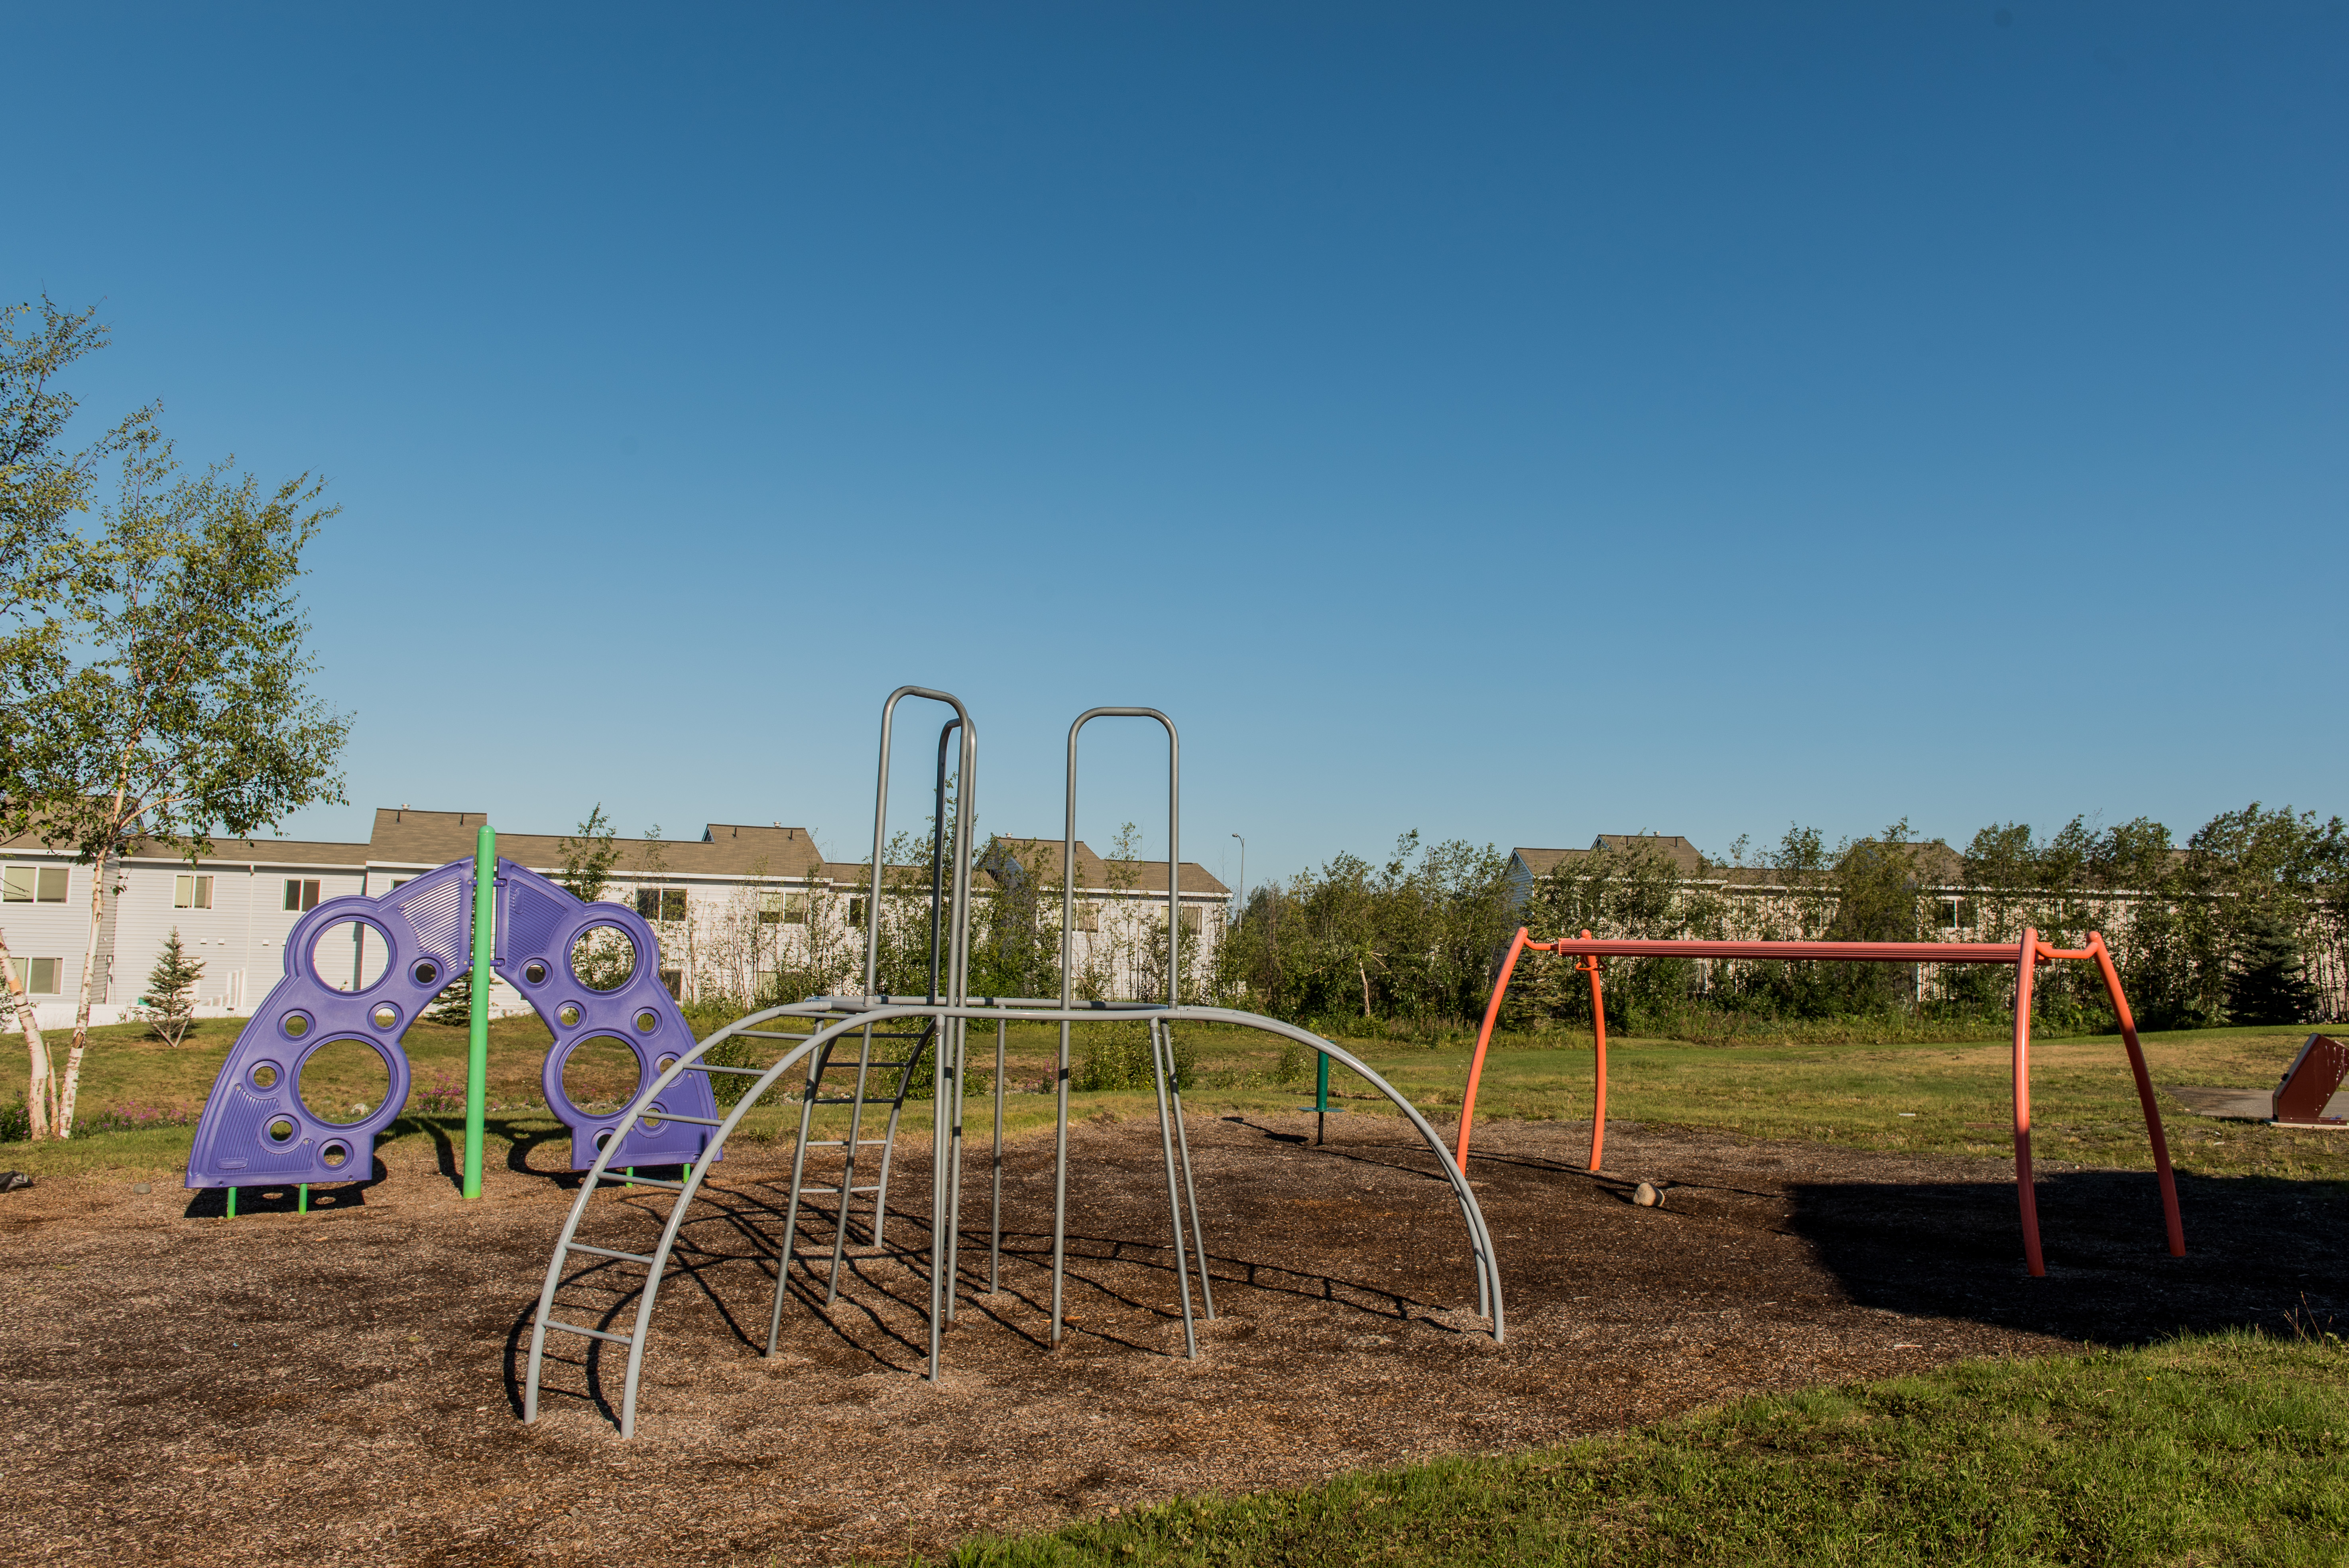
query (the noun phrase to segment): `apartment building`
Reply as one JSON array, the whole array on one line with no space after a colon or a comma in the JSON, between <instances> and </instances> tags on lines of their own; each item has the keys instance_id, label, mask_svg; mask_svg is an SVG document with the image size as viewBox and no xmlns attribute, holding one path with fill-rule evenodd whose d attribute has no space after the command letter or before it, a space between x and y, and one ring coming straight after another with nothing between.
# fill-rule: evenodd
<instances>
[{"instance_id":1,"label":"apartment building","mask_svg":"<svg viewBox=\"0 0 2349 1568\"><path fill-rule=\"evenodd\" d=\"M471 855L483 813L380 808L367 842L222 839L194 862L160 845L141 844L114 868L98 903L92 1021L116 1023L130 1015L171 932L178 931L185 954L204 965L196 991L200 1017L248 1015L287 970L286 943L297 920L326 900L355 893L379 895L435 867ZM870 871L864 863L828 861L803 828L713 822L696 839L620 839L605 898L631 906L655 927L663 979L679 997L752 995L773 968L861 944ZM27 835L0 844L0 930L45 1030L71 1024L89 939L93 869ZM1079 965L1125 948L1120 934L1165 906L1165 863L1106 861L1080 846ZM1228 891L1200 866L1182 866L1180 905L1193 960L1204 971L1226 922ZM322 935L309 959L330 982L369 984L383 961L360 927L343 925ZM500 832L499 853L551 877L564 872L564 835ZM988 896L1028 854L1016 854L976 873L978 895ZM492 993L493 1012L523 1011L521 996L501 983Z\"/></svg>"}]
</instances>

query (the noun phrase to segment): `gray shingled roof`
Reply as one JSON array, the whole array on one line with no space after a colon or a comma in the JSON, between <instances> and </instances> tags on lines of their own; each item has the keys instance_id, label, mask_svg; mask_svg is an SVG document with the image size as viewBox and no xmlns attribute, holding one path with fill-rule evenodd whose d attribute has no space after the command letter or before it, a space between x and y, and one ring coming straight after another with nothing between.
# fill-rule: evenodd
<instances>
[{"instance_id":1,"label":"gray shingled roof","mask_svg":"<svg viewBox=\"0 0 2349 1568\"><path fill-rule=\"evenodd\" d=\"M1094 892L1111 887L1112 868L1136 892L1166 892L1166 863L1164 860L1108 861L1098 855L1081 839L1076 841L1076 869L1078 886ZM1023 867L1049 876L1058 885L1065 841L998 836L994 844ZM1196 862L1183 861L1180 868L1180 892L1186 894L1228 895L1228 888Z\"/></svg>"},{"instance_id":2,"label":"gray shingled roof","mask_svg":"<svg viewBox=\"0 0 2349 1568\"><path fill-rule=\"evenodd\" d=\"M803 829L711 823L699 840L661 840L657 845L661 872L650 872L647 861L656 841L640 838L615 840L621 854L612 874L628 879L656 874L728 876L764 875L794 879L823 872L823 856ZM439 865L471 853L485 814L378 808L367 857L373 861L399 864ZM533 868L561 865L564 836L499 832L499 853Z\"/></svg>"}]
</instances>

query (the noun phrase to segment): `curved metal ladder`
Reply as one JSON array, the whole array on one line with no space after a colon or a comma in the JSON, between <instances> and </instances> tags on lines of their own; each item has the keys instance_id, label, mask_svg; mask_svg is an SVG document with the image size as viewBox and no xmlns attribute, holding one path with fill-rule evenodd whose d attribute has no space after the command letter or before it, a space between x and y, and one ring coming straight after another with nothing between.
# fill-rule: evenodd
<instances>
[{"instance_id":1,"label":"curved metal ladder","mask_svg":"<svg viewBox=\"0 0 2349 1568\"><path fill-rule=\"evenodd\" d=\"M709 1153L678 1181L636 1180L634 1184L676 1193L657 1245L649 1254L580 1242L577 1233L603 1183L625 1181L606 1170L616 1136L583 1181L549 1261L533 1325L525 1377L523 1421L537 1419L546 1336L552 1330L628 1346L618 1421L623 1438L633 1436L644 1351L668 1260L711 1164ZM1099 1019L1102 1007L1003 1006L890 1001L843 1014L848 999L830 998L755 1013L710 1035L674 1063L631 1105L619 1125L624 1135L667 1086L687 1071L751 1076L755 1080L716 1126L708 1152L719 1151L748 1112L795 1068L802 1069L812 1055L866 1025L912 1018L933 1018L942 1030L974 1018L1071 1024ZM1432 1150L1456 1199L1468 1235L1476 1280L1477 1315L1489 1319L1496 1343L1506 1336L1501 1285L1492 1240L1475 1194L1433 1127L1401 1093L1344 1048L1283 1021L1230 1009L1188 1006L1116 1008L1146 1016L1163 1064L1167 1026L1179 1022L1221 1023L1261 1029L1309 1046L1358 1074L1399 1109ZM645 1271L633 1320L626 1333L555 1318L555 1302L574 1253L590 1259L586 1273L630 1263ZM958 1240L953 1224L958 1162L952 1146L943 1138L934 1157L929 1375L935 1380L940 1369L940 1328L955 1295L950 1287ZM790 1041L790 1047L764 1069L702 1064L709 1049L740 1037ZM943 1051L932 1057L939 1099L935 1125L959 1130L959 1078ZM820 1005L834 1015L803 1036L756 1027L778 1018L809 1018ZM779 1266L788 1263L792 1239L786 1234L778 1245ZM1197 1235L1195 1195L1191 1200L1194 1237ZM1055 1299L1061 1283L1056 1256ZM949 1123L947 1096L956 1099Z\"/></svg>"}]
</instances>

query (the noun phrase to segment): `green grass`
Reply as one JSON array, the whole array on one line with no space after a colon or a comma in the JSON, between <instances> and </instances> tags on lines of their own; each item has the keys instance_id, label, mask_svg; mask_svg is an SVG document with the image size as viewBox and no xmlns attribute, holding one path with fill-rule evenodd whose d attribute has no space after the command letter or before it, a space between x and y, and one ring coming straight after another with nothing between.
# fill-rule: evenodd
<instances>
[{"instance_id":1,"label":"green grass","mask_svg":"<svg viewBox=\"0 0 2349 1568\"><path fill-rule=\"evenodd\" d=\"M1894 1151L2004 1156L2010 1150L2008 1042L1706 1045L1633 1037L1609 1040L1609 1118ZM2035 1150L2044 1159L2140 1170L2151 1163L2118 1037L2075 1037L2033 1044ZM215 1019L175 1050L148 1037L138 1025L94 1031L83 1078L82 1109L176 1108L191 1118L212 1084L237 1026ZM1219 1026L1185 1029L1198 1054L1198 1080L1185 1097L1194 1114L1261 1115L1293 1111L1311 1098L1310 1063L1263 1033ZM2169 1102L2164 1117L2180 1168L2214 1173L2349 1179L2349 1134L2296 1132L2195 1117ZM1479 1120L1588 1119L1591 1090L1589 1037L1555 1033L1497 1039L1479 1094ZM2156 1082L2267 1088L2289 1062L2306 1029L2220 1029L2145 1037ZM0 1162L41 1175L171 1171L183 1162L191 1130L184 1126L90 1136L49 1145L8 1144ZM493 1024L489 1093L494 1121L534 1140L557 1125L545 1109L539 1074L549 1036L533 1018ZM465 1031L419 1023L405 1037L417 1088L388 1140L440 1138L460 1102ZM1380 1037L1345 1042L1442 1126L1456 1117L1470 1052L1464 1041L1429 1047ZM1015 1135L1050 1123L1055 1030L1030 1025L1009 1030L1007 1127ZM347 1116L380 1097L381 1067L357 1056L311 1069L304 1091ZM973 1027L971 1132L983 1137L990 1111L994 1032ZM1079 1116L1154 1115L1148 1086L1131 1091L1073 1096ZM769 1103L745 1121L749 1140L787 1138L796 1120L788 1105ZM1389 1114L1362 1081L1339 1068L1332 1091L1357 1114ZM0 1082L23 1081L24 1054L13 1038L0 1043ZM603 1099L626 1091L616 1078L582 1089ZM926 1109L911 1119L926 1131Z\"/></svg>"},{"instance_id":2,"label":"green grass","mask_svg":"<svg viewBox=\"0 0 2349 1568\"><path fill-rule=\"evenodd\" d=\"M1872 1385L1762 1398L1622 1436L1506 1457L1464 1458L1340 1477L1326 1485L1229 1498L1197 1497L1020 1540L973 1540L945 1560L959 1568L1030 1568L1084 1564L2338 1564L2349 1553L2349 1357L2329 1335L2298 1342L2236 1334L2132 1350L2023 1361L1984 1361Z\"/></svg>"}]
</instances>

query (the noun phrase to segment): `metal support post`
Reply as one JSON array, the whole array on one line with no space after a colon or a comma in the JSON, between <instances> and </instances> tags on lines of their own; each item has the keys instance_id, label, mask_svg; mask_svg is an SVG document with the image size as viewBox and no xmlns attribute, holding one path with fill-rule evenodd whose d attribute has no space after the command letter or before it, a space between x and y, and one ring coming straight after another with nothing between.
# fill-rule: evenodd
<instances>
[{"instance_id":1,"label":"metal support post","mask_svg":"<svg viewBox=\"0 0 2349 1568\"><path fill-rule=\"evenodd\" d=\"M478 830L475 859L474 902L470 976L471 1024L461 1196L469 1201L480 1198L481 1191L481 1167L485 1130L490 989L492 985L495 929L496 835L486 822Z\"/></svg>"}]
</instances>

